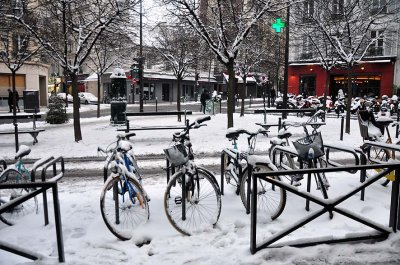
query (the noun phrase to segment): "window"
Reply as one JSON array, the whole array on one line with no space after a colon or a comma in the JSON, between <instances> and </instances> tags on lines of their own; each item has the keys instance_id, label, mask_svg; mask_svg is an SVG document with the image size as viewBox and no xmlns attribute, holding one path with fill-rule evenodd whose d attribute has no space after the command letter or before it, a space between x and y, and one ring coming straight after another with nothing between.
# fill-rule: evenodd
<instances>
[{"instance_id":1,"label":"window","mask_svg":"<svg viewBox=\"0 0 400 265\"><path fill-rule=\"evenodd\" d=\"M374 30L376 31L371 31L371 39L372 43L369 48L369 55L376 56L382 56L383 54L384 35L384 31L382 30Z\"/></svg>"},{"instance_id":2,"label":"window","mask_svg":"<svg viewBox=\"0 0 400 265\"><path fill-rule=\"evenodd\" d=\"M335 15L342 15L343 13L343 0L333 0L332 7L332 14Z\"/></svg>"},{"instance_id":3,"label":"window","mask_svg":"<svg viewBox=\"0 0 400 265\"><path fill-rule=\"evenodd\" d=\"M301 59L312 59L312 45L311 38L308 36L303 36L302 52L300 60Z\"/></svg>"},{"instance_id":4,"label":"window","mask_svg":"<svg viewBox=\"0 0 400 265\"><path fill-rule=\"evenodd\" d=\"M302 4L304 4L303 15L303 20L307 20L313 17L314 11L314 1L312 0L307 0Z\"/></svg>"},{"instance_id":5,"label":"window","mask_svg":"<svg viewBox=\"0 0 400 265\"><path fill-rule=\"evenodd\" d=\"M385 13L387 12L387 0L373 0L372 3L371 8L371 12L372 14Z\"/></svg>"},{"instance_id":6,"label":"window","mask_svg":"<svg viewBox=\"0 0 400 265\"><path fill-rule=\"evenodd\" d=\"M27 53L26 52L28 47L28 39L27 37L20 34L14 34L13 37L13 46L12 48L14 57L22 56Z\"/></svg>"}]
</instances>

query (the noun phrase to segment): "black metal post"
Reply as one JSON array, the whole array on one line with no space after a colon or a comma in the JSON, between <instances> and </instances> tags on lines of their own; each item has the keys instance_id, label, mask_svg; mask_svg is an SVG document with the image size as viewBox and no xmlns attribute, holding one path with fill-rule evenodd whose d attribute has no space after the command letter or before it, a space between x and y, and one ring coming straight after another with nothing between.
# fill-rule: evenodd
<instances>
[{"instance_id":1,"label":"black metal post","mask_svg":"<svg viewBox=\"0 0 400 265\"><path fill-rule=\"evenodd\" d=\"M139 20L140 18L139 25L140 30L139 33L139 54L140 58L139 63L139 94L140 92L139 99L139 111L142 112L144 111L143 106L143 98L144 94L143 81L143 69L144 71L143 62L143 36L142 27L143 29L142 20L143 13L142 10L142 0L140 0L140 7Z\"/></svg>"},{"instance_id":2,"label":"black metal post","mask_svg":"<svg viewBox=\"0 0 400 265\"><path fill-rule=\"evenodd\" d=\"M286 19L285 26L285 53L285 62L284 77L283 96L283 109L287 109L288 104L287 106L288 96L287 97L288 90L288 74L289 54L289 19L290 9L290 5L287 5ZM287 112L283 112L282 114L282 118L285 119L287 118Z\"/></svg>"},{"instance_id":3,"label":"black metal post","mask_svg":"<svg viewBox=\"0 0 400 265\"><path fill-rule=\"evenodd\" d=\"M246 202L246 214L249 214L250 212L250 205L251 199L250 194L251 188L252 170L249 170L253 168L251 167L247 168L249 169L248 171L246 185L247 185ZM241 169L241 165L239 174L242 175ZM253 191L256 190L258 189L253 189ZM252 192L255 193L257 192Z\"/></svg>"},{"instance_id":4,"label":"black metal post","mask_svg":"<svg viewBox=\"0 0 400 265\"><path fill-rule=\"evenodd\" d=\"M250 242L250 251L253 255L257 250L256 238L257 230L256 232L257 220L257 192L252 192L251 195L251 201L250 205L251 211L251 221ZM252 180L252 190L255 191L257 190L257 178L253 177ZM249 164L248 170L252 172L253 170L252 166L253 165Z\"/></svg>"},{"instance_id":5,"label":"black metal post","mask_svg":"<svg viewBox=\"0 0 400 265\"><path fill-rule=\"evenodd\" d=\"M221 182L220 180L221 185L220 190L221 188L221 195L224 195L224 173L226 172L224 172L226 164L225 163L225 154L223 151L221 154Z\"/></svg>"},{"instance_id":6,"label":"black metal post","mask_svg":"<svg viewBox=\"0 0 400 265\"><path fill-rule=\"evenodd\" d=\"M156 96L156 112L158 112L158 100Z\"/></svg>"},{"instance_id":7,"label":"black metal post","mask_svg":"<svg viewBox=\"0 0 400 265\"><path fill-rule=\"evenodd\" d=\"M53 195L54 213L56 230L57 244L59 260L59 262L65 262L64 248L63 241L62 226L60 208L58 196L58 188L57 183L55 183L52 189Z\"/></svg>"},{"instance_id":8,"label":"black metal post","mask_svg":"<svg viewBox=\"0 0 400 265\"><path fill-rule=\"evenodd\" d=\"M168 159L166 157L166 166L167 180L167 184L169 183L170 177L170 164Z\"/></svg>"},{"instance_id":9,"label":"black metal post","mask_svg":"<svg viewBox=\"0 0 400 265\"><path fill-rule=\"evenodd\" d=\"M220 114L222 113L222 100L221 98L219 102Z\"/></svg>"},{"instance_id":10,"label":"black metal post","mask_svg":"<svg viewBox=\"0 0 400 265\"><path fill-rule=\"evenodd\" d=\"M398 138L399 134L399 124L397 124L396 127L396 138Z\"/></svg>"},{"instance_id":11,"label":"black metal post","mask_svg":"<svg viewBox=\"0 0 400 265\"><path fill-rule=\"evenodd\" d=\"M186 195L187 197L186 190L186 185L185 174L182 174L182 199L181 203L182 207L182 220L185 221L186 219Z\"/></svg>"},{"instance_id":12,"label":"black metal post","mask_svg":"<svg viewBox=\"0 0 400 265\"><path fill-rule=\"evenodd\" d=\"M340 140L343 141L343 137L344 123L344 116L342 116L341 119L341 127L340 136Z\"/></svg>"},{"instance_id":13,"label":"black metal post","mask_svg":"<svg viewBox=\"0 0 400 265\"><path fill-rule=\"evenodd\" d=\"M282 119L280 116L278 119L278 133L281 128L282 124Z\"/></svg>"},{"instance_id":14,"label":"black metal post","mask_svg":"<svg viewBox=\"0 0 400 265\"><path fill-rule=\"evenodd\" d=\"M392 183L391 203L390 212L389 223L389 227L392 227L393 231L396 232L398 228L400 229L397 224L400 217L400 214L398 210L399 208L399 192L400 174L400 170L396 169L395 172L395 179Z\"/></svg>"}]
</instances>

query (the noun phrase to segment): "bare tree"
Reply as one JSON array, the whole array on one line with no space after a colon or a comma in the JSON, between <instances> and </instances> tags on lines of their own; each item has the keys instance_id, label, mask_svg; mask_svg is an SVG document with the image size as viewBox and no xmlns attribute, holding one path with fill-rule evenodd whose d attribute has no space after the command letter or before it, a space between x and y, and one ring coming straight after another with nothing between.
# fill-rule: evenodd
<instances>
[{"instance_id":1,"label":"bare tree","mask_svg":"<svg viewBox=\"0 0 400 265\"><path fill-rule=\"evenodd\" d=\"M87 66L94 72L97 74L97 93L98 97L97 108L97 117L100 118L100 102L101 94L100 90L101 86L101 78L107 70L118 62L120 62L125 54L123 53L124 49L129 43L132 44L132 41L123 34L117 32L105 31L100 37L98 42L96 42L88 58L89 58Z\"/></svg>"},{"instance_id":2,"label":"bare tree","mask_svg":"<svg viewBox=\"0 0 400 265\"><path fill-rule=\"evenodd\" d=\"M318 36L323 38L322 42L314 38L310 38L310 34L307 36L313 41L314 47L318 47L320 51L329 42L328 52L329 56L325 56L327 69L335 64L339 67L344 67L347 71L347 96L346 133L350 133L350 111L352 95L351 75L353 67L361 62L365 56L369 55L373 49L377 48L379 40L383 39L384 34L393 27L392 23L398 19L398 10L396 6L396 0L381 1L337 0L332 2L330 1L318 0L312 1L308 0L300 4L305 8L302 11L303 23L303 27L308 27L309 32L313 31L318 32Z\"/></svg>"},{"instance_id":3,"label":"bare tree","mask_svg":"<svg viewBox=\"0 0 400 265\"><path fill-rule=\"evenodd\" d=\"M235 95L235 61L243 43L256 23L263 17L270 13L274 13L287 7L288 0L249 1L227 0L204 1L186 0L161 0L171 8L170 11L177 16L183 21L187 21L189 24L206 43L219 62L226 67L229 75L227 112L228 128L233 126L233 114L235 110L234 93Z\"/></svg>"},{"instance_id":4,"label":"bare tree","mask_svg":"<svg viewBox=\"0 0 400 265\"><path fill-rule=\"evenodd\" d=\"M8 19L3 19L0 28L0 59L11 72L12 86L13 123L15 132L15 148L17 152L19 148L18 133L18 126L16 116L17 103L16 94L16 74L26 62L32 60L41 48L42 47L33 41L29 32L25 31L24 27L17 27L12 24L12 20ZM12 3L8 6L2 6L2 10L0 14L0 17L4 16L8 14L18 15L23 8L22 3ZM28 16L31 21L33 21L33 17Z\"/></svg>"},{"instance_id":5,"label":"bare tree","mask_svg":"<svg viewBox=\"0 0 400 265\"><path fill-rule=\"evenodd\" d=\"M194 35L193 29L183 24L166 26L161 24L157 27L158 31L156 38L155 36L156 41L153 45L171 68L177 80L177 111L181 111L181 83L184 78L191 74L190 70L192 69L204 54L206 51L202 51L202 46L200 45L198 40ZM180 114L178 119L181 119Z\"/></svg>"},{"instance_id":6,"label":"bare tree","mask_svg":"<svg viewBox=\"0 0 400 265\"><path fill-rule=\"evenodd\" d=\"M26 0L27 3L24 10L19 14L7 15L7 17L17 22L28 30L46 50L50 56L64 68L64 76L68 75L72 81L72 85L74 129L75 142L82 140L79 109L80 103L78 96L77 75L81 66L85 62L102 33L109 27L116 23L127 22L131 11L137 0L63 0L59 1L43 0L36 1L32 0ZM26 19L27 12L34 12L38 18L38 24L30 24Z\"/></svg>"}]
</instances>

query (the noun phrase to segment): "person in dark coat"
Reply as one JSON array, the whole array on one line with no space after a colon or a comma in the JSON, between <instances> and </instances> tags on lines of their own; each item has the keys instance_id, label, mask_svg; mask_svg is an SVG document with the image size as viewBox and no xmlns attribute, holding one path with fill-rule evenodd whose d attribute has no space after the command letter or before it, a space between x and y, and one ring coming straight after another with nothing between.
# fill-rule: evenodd
<instances>
[{"instance_id":1,"label":"person in dark coat","mask_svg":"<svg viewBox=\"0 0 400 265\"><path fill-rule=\"evenodd\" d=\"M205 115L206 104L207 100L211 98L210 97L207 90L206 89L204 90L203 91L201 95L200 100L202 106L202 110Z\"/></svg>"},{"instance_id":2,"label":"person in dark coat","mask_svg":"<svg viewBox=\"0 0 400 265\"><path fill-rule=\"evenodd\" d=\"M9 94L8 98L9 112L12 112L13 108L13 93L11 89L8 89ZM20 111L18 103L19 99L19 95L17 91L15 91L16 103L16 107L18 112L20 112Z\"/></svg>"},{"instance_id":3,"label":"person in dark coat","mask_svg":"<svg viewBox=\"0 0 400 265\"><path fill-rule=\"evenodd\" d=\"M270 94L271 98L271 102L273 106L276 98L276 93L274 89L271 89Z\"/></svg>"}]
</instances>

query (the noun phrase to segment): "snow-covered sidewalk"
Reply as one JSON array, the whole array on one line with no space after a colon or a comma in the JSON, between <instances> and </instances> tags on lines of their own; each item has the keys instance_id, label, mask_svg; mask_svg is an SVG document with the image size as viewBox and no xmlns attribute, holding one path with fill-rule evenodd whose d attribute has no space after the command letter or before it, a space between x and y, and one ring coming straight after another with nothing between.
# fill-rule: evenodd
<instances>
[{"instance_id":1,"label":"snow-covered sidewalk","mask_svg":"<svg viewBox=\"0 0 400 265\"><path fill-rule=\"evenodd\" d=\"M180 235L168 222L163 209L163 198L166 185L165 175L144 176L144 187L151 197L149 223L138 229L133 239L128 241L118 241L108 230L101 217L99 201L103 178L64 178L59 185L59 191L66 261L67 264L321 264L400 264L400 236L394 233L386 241L371 243L324 245L299 249L288 247L262 250L254 255L250 255L250 216L246 215L240 199L235 193L233 187L228 186L222 199L222 209L220 219L216 228L188 237ZM28 158L38 158L51 155L55 156L76 157L95 156L98 145L105 146L113 141L117 133L115 127L109 126L109 117L82 119L82 128L83 140L78 143L74 142L72 123L61 125L37 124L47 129L39 137L39 143L32 147L30 137L20 136L21 144L31 145L32 151ZM43 209L40 200L40 214L27 216L22 225L11 227L0 224L0 240L8 242L41 253L45 258L35 263L0 250L0 264L57 264L57 251L54 222L52 217L50 226L43 227ZM326 236L340 237L351 233L371 231L371 229L356 223L338 214L332 219L326 214L280 241L289 240L319 238ZM361 201L358 194L344 203L343 207L387 227L390 201L390 187L383 187L377 183L367 189L365 201ZM191 132L193 146L198 158L210 153L218 153L225 147L230 147L231 143L225 138L226 128L226 115L215 115L205 126ZM259 242L311 213L304 211L305 201L289 193L284 213L276 220L272 221L261 216L258 220ZM164 148L170 144L173 131L138 131L134 141L136 154L162 154ZM322 134L326 142L345 144L356 147L362 143L357 122L352 120L352 135L345 135L345 142L339 142L340 119L328 119L326 126L321 127ZM330 198L334 198L359 185L359 176L345 173L328 175L331 186L328 192ZM131 122L131 126L176 125L176 119L171 117L140 117ZM256 122L263 122L263 115L246 115L242 118L235 114L235 127L250 129L257 129ZM14 145L13 136L2 136L0 144L1 158L11 159L14 154ZM272 128L269 137L259 137L256 149L266 151L269 146L269 138L277 134L276 128ZM239 148L247 148L246 138L242 137L239 142ZM302 135L302 128L293 128L294 137ZM268 123L277 122L278 116L268 116ZM202 116L199 112L189 117L190 120ZM303 120L308 119L290 116L288 120ZM311 212L320 209L317 205L311 204ZM321 196L320 192L312 187L313 194ZM147 241L151 242L140 247L136 245ZM13 125L0 125L0 129L7 128ZM32 124L20 124L20 128ZM220 172L215 172L218 181ZM50 212L52 216L52 204Z\"/></svg>"}]
</instances>

